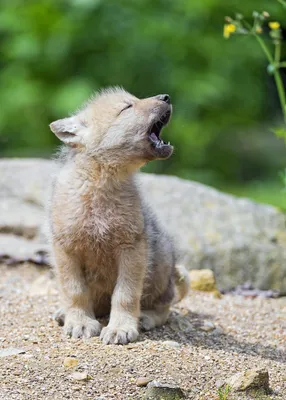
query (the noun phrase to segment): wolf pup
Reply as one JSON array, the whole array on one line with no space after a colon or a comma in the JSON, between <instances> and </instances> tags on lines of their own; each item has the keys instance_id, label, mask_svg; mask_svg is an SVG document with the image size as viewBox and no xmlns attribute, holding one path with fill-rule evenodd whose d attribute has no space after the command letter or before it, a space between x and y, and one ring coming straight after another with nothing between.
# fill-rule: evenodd
<instances>
[{"instance_id":1,"label":"wolf pup","mask_svg":"<svg viewBox=\"0 0 286 400\"><path fill-rule=\"evenodd\" d=\"M161 129L169 122L172 110L169 96L165 94L143 99L139 99L120 88L113 88L101 91L73 116L50 123L51 131L66 145L59 159L60 167L57 178L54 182L50 205L50 237L52 252L62 300L62 306L55 318L63 326L66 334L75 338L87 338L99 335L104 344L125 344L137 340L139 320L143 330L148 330L166 323L170 310L170 306L175 300L179 300L186 294L188 286L187 274L184 268L175 266L176 260L172 242L157 221L136 184L135 171L150 160L170 158L174 148L160 138ZM103 328L96 318L109 314L109 324Z\"/></svg>"}]
</instances>

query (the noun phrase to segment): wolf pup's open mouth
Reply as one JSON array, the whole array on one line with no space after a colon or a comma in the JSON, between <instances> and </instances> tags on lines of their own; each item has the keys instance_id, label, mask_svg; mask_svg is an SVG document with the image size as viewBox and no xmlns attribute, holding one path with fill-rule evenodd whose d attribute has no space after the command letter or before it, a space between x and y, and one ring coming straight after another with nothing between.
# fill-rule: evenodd
<instances>
[{"instance_id":1,"label":"wolf pup's open mouth","mask_svg":"<svg viewBox=\"0 0 286 400\"><path fill-rule=\"evenodd\" d=\"M169 122L171 115L171 111L169 110L159 118L156 122L152 124L149 130L149 139L151 143L151 145L159 158L167 158L172 154L173 150L173 146L171 146L169 142L167 143L161 139L160 135L161 133L162 128Z\"/></svg>"}]
</instances>

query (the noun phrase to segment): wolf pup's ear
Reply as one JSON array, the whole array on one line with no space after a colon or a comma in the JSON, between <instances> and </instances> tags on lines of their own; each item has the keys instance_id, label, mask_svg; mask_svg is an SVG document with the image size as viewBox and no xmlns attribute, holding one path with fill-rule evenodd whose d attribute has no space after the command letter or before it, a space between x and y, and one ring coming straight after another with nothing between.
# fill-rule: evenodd
<instances>
[{"instance_id":1,"label":"wolf pup's ear","mask_svg":"<svg viewBox=\"0 0 286 400\"><path fill-rule=\"evenodd\" d=\"M80 120L77 116L62 119L52 122L49 126L51 130L60 140L66 144L71 146L75 146L82 143L81 138L81 132L84 126Z\"/></svg>"}]
</instances>

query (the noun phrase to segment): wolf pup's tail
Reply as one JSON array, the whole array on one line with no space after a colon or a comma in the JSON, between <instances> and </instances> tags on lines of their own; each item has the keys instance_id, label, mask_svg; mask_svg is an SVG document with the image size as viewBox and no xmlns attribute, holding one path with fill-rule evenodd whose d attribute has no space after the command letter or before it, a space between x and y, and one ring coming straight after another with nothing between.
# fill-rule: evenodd
<instances>
[{"instance_id":1,"label":"wolf pup's tail","mask_svg":"<svg viewBox=\"0 0 286 400\"><path fill-rule=\"evenodd\" d=\"M188 272L184 266L182 265L176 265L175 268L175 277L176 293L175 298L173 303L176 303L183 299L187 294L189 290L190 286L190 280Z\"/></svg>"}]
</instances>

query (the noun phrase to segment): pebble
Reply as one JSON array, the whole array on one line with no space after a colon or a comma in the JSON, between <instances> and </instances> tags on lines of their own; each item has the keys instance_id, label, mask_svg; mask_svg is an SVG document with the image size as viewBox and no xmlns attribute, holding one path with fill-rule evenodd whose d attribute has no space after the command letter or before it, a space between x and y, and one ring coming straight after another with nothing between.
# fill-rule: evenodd
<instances>
[{"instance_id":1,"label":"pebble","mask_svg":"<svg viewBox=\"0 0 286 400\"><path fill-rule=\"evenodd\" d=\"M77 366L78 364L78 359L71 357L66 357L64 360L63 365L68 368L72 368Z\"/></svg>"},{"instance_id":2,"label":"pebble","mask_svg":"<svg viewBox=\"0 0 286 400\"><path fill-rule=\"evenodd\" d=\"M255 369L251 369L241 372L235 374L229 378L226 382L234 391L243 391L247 390L251 388L260 389L265 389L267 392L269 389L269 375L267 369L257 368Z\"/></svg>"},{"instance_id":3,"label":"pebble","mask_svg":"<svg viewBox=\"0 0 286 400\"><path fill-rule=\"evenodd\" d=\"M157 381L152 381L147 385L147 389L145 397L146 400L178 400L185 399L185 396L183 392L180 387L173 385L172 385L161 383Z\"/></svg>"},{"instance_id":4,"label":"pebble","mask_svg":"<svg viewBox=\"0 0 286 400\"><path fill-rule=\"evenodd\" d=\"M195 269L189 272L190 280L190 285L191 289L206 292L215 292L218 290L216 284L215 277L213 271L208 269L203 269L199 270Z\"/></svg>"},{"instance_id":5,"label":"pebble","mask_svg":"<svg viewBox=\"0 0 286 400\"><path fill-rule=\"evenodd\" d=\"M223 380L219 380L215 382L215 385L218 389L224 386L224 384L225 384Z\"/></svg>"},{"instance_id":6,"label":"pebble","mask_svg":"<svg viewBox=\"0 0 286 400\"><path fill-rule=\"evenodd\" d=\"M168 347L176 348L180 348L181 347L180 343L179 343L175 341L167 340L168 341L164 341L163 344L164 345Z\"/></svg>"},{"instance_id":7,"label":"pebble","mask_svg":"<svg viewBox=\"0 0 286 400\"><path fill-rule=\"evenodd\" d=\"M139 387L144 387L148 385L148 383L152 381L152 378L144 377L138 377L136 381L136 385Z\"/></svg>"},{"instance_id":8,"label":"pebble","mask_svg":"<svg viewBox=\"0 0 286 400\"><path fill-rule=\"evenodd\" d=\"M75 372L71 374L70 377L72 380L81 381L86 381L92 378L85 372Z\"/></svg>"},{"instance_id":9,"label":"pebble","mask_svg":"<svg viewBox=\"0 0 286 400\"><path fill-rule=\"evenodd\" d=\"M26 351L24 349L9 347L11 348L8 348L0 350L0 357L4 357L13 355L24 354Z\"/></svg>"},{"instance_id":10,"label":"pebble","mask_svg":"<svg viewBox=\"0 0 286 400\"><path fill-rule=\"evenodd\" d=\"M214 324L210 321L204 321L203 327L202 325L200 328L200 329L206 332L208 332L212 331L216 328Z\"/></svg>"}]
</instances>

